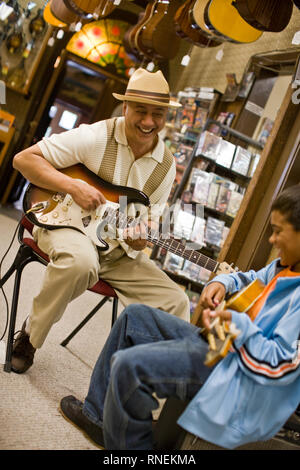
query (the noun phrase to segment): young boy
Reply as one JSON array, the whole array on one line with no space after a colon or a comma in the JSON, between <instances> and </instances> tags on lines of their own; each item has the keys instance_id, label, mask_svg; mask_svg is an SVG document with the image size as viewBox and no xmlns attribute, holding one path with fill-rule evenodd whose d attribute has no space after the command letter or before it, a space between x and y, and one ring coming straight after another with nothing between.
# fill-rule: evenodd
<instances>
[{"instance_id":1,"label":"young boy","mask_svg":"<svg viewBox=\"0 0 300 470\"><path fill-rule=\"evenodd\" d=\"M274 202L271 212L272 235L269 240L278 250L279 258L257 272L253 271L218 276L204 288L202 297L204 325L209 329L211 320L217 316L234 323L240 332L233 344L233 350L213 368L205 367L204 362L208 347L197 327L154 308L136 304L126 308L113 327L94 369L88 394L83 404L72 395L61 400L61 409L64 415L83 430L98 444L110 450L123 449L141 450L153 448L152 435L152 410L158 406L153 396L154 391L159 398L176 397L182 400L192 400L177 422L180 426L195 435L226 448L233 448L253 441L266 440L275 435L298 406L300 394L300 350L299 346L300 318L300 184L286 189ZM261 280L266 287L253 309L253 321L247 313L238 313L232 310L214 311L215 306L227 295L238 291L255 279Z\"/></svg>"}]
</instances>

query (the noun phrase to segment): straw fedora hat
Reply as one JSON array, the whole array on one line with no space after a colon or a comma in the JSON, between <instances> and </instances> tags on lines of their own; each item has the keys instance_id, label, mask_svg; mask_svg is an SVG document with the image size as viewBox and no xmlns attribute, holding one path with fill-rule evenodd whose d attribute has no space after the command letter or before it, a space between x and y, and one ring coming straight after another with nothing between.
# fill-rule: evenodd
<instances>
[{"instance_id":1,"label":"straw fedora hat","mask_svg":"<svg viewBox=\"0 0 300 470\"><path fill-rule=\"evenodd\" d=\"M176 108L181 107L181 104L170 100L169 86L161 71L154 72L149 72L145 69L139 68L134 72L130 78L124 96L113 92L113 96L117 99L123 101L130 101L161 106L171 107Z\"/></svg>"}]
</instances>

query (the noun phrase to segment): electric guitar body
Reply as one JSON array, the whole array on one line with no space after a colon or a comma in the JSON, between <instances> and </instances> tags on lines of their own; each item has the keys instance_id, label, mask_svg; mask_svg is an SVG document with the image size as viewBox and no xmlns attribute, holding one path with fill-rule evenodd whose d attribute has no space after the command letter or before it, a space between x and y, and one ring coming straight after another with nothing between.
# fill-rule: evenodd
<instances>
[{"instance_id":1,"label":"electric guitar body","mask_svg":"<svg viewBox=\"0 0 300 470\"><path fill-rule=\"evenodd\" d=\"M237 10L232 4L232 0L210 0L205 8L204 15L204 19L206 24L211 31L218 33L232 41L239 43L252 43L259 39L263 33L250 25L241 17Z\"/></svg>"},{"instance_id":2,"label":"electric guitar body","mask_svg":"<svg viewBox=\"0 0 300 470\"><path fill-rule=\"evenodd\" d=\"M118 236L116 229L124 229L131 225L139 222L138 214L134 217L125 215L128 204L134 203L135 212L140 212L141 205L149 207L150 201L146 194L139 190L122 186L114 185L105 181L82 165L78 164L59 171L73 178L78 179L93 186L104 194L107 204L101 204L96 210L88 212L77 205L70 195L42 189L32 184L28 186L23 199L23 207L26 217L35 225L51 230L63 228L75 229L87 236L102 250L106 250L109 246L105 239L111 239ZM184 244L166 234L148 230L146 235L148 241L192 262L212 272L218 273L229 273L234 270L225 262L220 263L195 250L190 249Z\"/></svg>"},{"instance_id":3,"label":"electric guitar body","mask_svg":"<svg viewBox=\"0 0 300 470\"><path fill-rule=\"evenodd\" d=\"M29 185L24 196L23 203L23 209L28 219L35 225L49 229L72 228L81 232L90 237L99 248L104 250L108 248L108 244L98 237L97 230L100 222L104 221L106 217L105 211L109 207L115 209L119 206L120 197L127 197L127 204L136 203L148 206L150 203L148 198L142 191L132 188L114 185L105 181L89 170L83 164L79 164L60 170L64 174L76 179L86 182L101 191L107 200L108 204L99 206L98 210L90 212L84 210L77 205L69 195L58 193L40 188L32 184ZM42 211L36 212L27 212L40 203L45 203L45 207Z\"/></svg>"}]
</instances>

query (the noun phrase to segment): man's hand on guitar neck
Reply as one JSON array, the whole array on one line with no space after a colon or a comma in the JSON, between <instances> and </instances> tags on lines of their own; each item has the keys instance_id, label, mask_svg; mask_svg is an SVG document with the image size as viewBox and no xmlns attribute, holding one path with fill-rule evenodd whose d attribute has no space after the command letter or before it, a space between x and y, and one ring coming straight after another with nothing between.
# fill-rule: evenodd
<instances>
[{"instance_id":1,"label":"man's hand on guitar neck","mask_svg":"<svg viewBox=\"0 0 300 470\"><path fill-rule=\"evenodd\" d=\"M144 249L146 247L147 243L147 225L142 222L133 226L127 227L123 232L123 238L126 244L132 248L133 250L140 251Z\"/></svg>"}]
</instances>

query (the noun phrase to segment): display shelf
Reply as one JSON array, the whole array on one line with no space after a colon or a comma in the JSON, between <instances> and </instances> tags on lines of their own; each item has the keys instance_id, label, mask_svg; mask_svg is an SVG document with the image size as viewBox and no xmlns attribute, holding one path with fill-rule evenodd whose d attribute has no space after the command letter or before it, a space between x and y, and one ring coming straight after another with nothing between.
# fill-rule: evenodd
<instances>
[{"instance_id":1,"label":"display shelf","mask_svg":"<svg viewBox=\"0 0 300 470\"><path fill-rule=\"evenodd\" d=\"M211 124L215 124L221 128L227 131L229 134L243 142L259 150L263 150L263 146L260 143L241 133L213 119L208 118L204 126L203 127L202 132L208 129ZM180 183L174 192L171 203L174 204L176 200L180 197L185 187L189 177L191 171L194 165L195 159L197 158L196 153L201 134L200 134L194 147L191 159L183 176ZM222 169L226 168L219 165ZM243 176L242 174L238 176Z\"/></svg>"},{"instance_id":2,"label":"display shelf","mask_svg":"<svg viewBox=\"0 0 300 470\"><path fill-rule=\"evenodd\" d=\"M217 163L213 160L204 155L200 154L196 155L198 156L194 156L194 158L200 158L205 160L224 174L224 176L226 175L230 177L234 177L236 179L240 179L242 183L246 183L248 184L250 182L251 178L250 176L246 176L222 165Z\"/></svg>"},{"instance_id":3,"label":"display shelf","mask_svg":"<svg viewBox=\"0 0 300 470\"><path fill-rule=\"evenodd\" d=\"M189 290L201 293L205 284L194 281L186 277L176 273L163 269L164 272L174 281L179 284L181 284L187 287L188 289Z\"/></svg>"}]
</instances>

